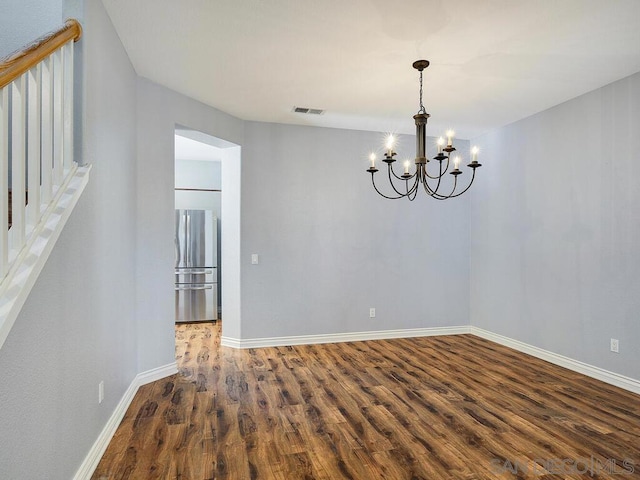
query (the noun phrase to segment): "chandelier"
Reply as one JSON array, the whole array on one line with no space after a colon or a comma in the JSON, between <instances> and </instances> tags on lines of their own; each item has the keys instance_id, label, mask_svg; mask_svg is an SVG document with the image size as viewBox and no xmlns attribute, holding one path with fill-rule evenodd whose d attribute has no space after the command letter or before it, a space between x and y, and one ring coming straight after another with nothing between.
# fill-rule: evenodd
<instances>
[{"instance_id":1,"label":"chandelier","mask_svg":"<svg viewBox=\"0 0 640 480\"><path fill-rule=\"evenodd\" d=\"M427 165L430 161L426 156L426 127L427 121L430 116L426 111L423 102L423 70L429 66L429 60L419 60L413 63L413 67L420 72L420 107L417 114L413 116L416 127L416 143L415 172L410 172L411 163L409 159L404 162L404 171L403 175L397 175L393 168L396 154L393 150L395 146L395 138L392 134L387 137L386 144L386 150L382 161L387 164L389 181L394 192L390 195L383 194L375 184L375 174L378 170L375 165L376 156L373 152L369 157L370 167L366 170L371 173L372 184L376 192L385 198L390 199L408 198L411 202L416 198L418 190L422 185L427 195L439 200L444 200L460 196L469 189L475 178L476 169L482 165L477 161L478 147L471 148L471 162L466 166L472 169L471 179L467 186L459 190L458 178L463 172L459 169L461 160L460 156L455 156L451 160L451 154L457 150L453 145L454 132L450 130L446 132L446 145L444 138L440 137L437 141L438 154L432 158L437 162L438 168L431 172L427 172ZM454 178L450 181L444 180L447 171ZM450 184L449 188L445 188L444 184Z\"/></svg>"}]
</instances>

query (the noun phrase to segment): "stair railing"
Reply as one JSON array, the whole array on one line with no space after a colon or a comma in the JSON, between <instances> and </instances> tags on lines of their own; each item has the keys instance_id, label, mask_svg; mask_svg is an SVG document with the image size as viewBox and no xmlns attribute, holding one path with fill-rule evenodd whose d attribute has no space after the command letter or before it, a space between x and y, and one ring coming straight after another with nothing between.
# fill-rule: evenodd
<instances>
[{"instance_id":1,"label":"stair railing","mask_svg":"<svg viewBox=\"0 0 640 480\"><path fill-rule=\"evenodd\" d=\"M72 177L77 167L73 157L74 142L73 133L74 42L81 38L82 30L78 21L72 19L67 21L63 27L41 37L31 44L0 60L0 281L15 267L16 261L29 241L31 235L63 191L67 181Z\"/></svg>"}]
</instances>

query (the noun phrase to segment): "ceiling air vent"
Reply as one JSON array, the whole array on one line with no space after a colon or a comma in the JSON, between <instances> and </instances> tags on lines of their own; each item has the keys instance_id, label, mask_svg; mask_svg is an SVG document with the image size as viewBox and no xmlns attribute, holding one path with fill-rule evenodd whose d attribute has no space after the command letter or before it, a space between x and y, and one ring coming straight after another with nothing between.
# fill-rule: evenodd
<instances>
[{"instance_id":1,"label":"ceiling air vent","mask_svg":"<svg viewBox=\"0 0 640 480\"><path fill-rule=\"evenodd\" d=\"M304 107L294 107L293 110L295 113L299 113L315 115L320 115L324 113L324 110L320 109L316 109Z\"/></svg>"}]
</instances>

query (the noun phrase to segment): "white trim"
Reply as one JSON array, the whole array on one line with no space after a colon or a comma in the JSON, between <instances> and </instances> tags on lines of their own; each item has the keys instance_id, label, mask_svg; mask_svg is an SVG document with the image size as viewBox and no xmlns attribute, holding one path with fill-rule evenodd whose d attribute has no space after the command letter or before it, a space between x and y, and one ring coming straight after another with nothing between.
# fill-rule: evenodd
<instances>
[{"instance_id":1,"label":"white trim","mask_svg":"<svg viewBox=\"0 0 640 480\"><path fill-rule=\"evenodd\" d=\"M138 387L142 386L169 376L178 373L177 362L172 362L172 363L149 370L138 374L134 380L137 382Z\"/></svg>"},{"instance_id":2,"label":"white trim","mask_svg":"<svg viewBox=\"0 0 640 480\"><path fill-rule=\"evenodd\" d=\"M247 339L238 339L222 336L221 341L222 346L242 349L253 348L297 345L331 343L349 342L360 341L431 336L465 334L471 333L470 326L456 326L454 327L439 327L408 329L373 331L297 336L275 337Z\"/></svg>"},{"instance_id":3,"label":"white trim","mask_svg":"<svg viewBox=\"0 0 640 480\"><path fill-rule=\"evenodd\" d=\"M628 377L558 354L486 330L472 326L470 333L477 336L544 360L554 364L585 375L632 392L640 394L640 380L638 380Z\"/></svg>"},{"instance_id":4,"label":"white trim","mask_svg":"<svg viewBox=\"0 0 640 480\"><path fill-rule=\"evenodd\" d=\"M7 275L0 283L0 349L6 339L18 315L46 262L63 229L88 182L91 166L76 167L74 174L69 175L67 183L61 186L59 192L46 211L30 236L25 246L15 260Z\"/></svg>"},{"instance_id":5,"label":"white trim","mask_svg":"<svg viewBox=\"0 0 640 480\"><path fill-rule=\"evenodd\" d=\"M72 480L90 480L102 457L134 397L139 387L146 384L177 373L177 362L173 363L144 372L138 374L133 380L127 389L95 442L74 476Z\"/></svg>"}]
</instances>

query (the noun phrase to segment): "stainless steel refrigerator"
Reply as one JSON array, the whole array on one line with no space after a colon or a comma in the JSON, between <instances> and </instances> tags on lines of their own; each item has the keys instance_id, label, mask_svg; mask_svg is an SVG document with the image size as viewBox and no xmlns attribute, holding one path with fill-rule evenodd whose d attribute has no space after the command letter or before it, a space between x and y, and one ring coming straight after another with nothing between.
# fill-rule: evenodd
<instances>
[{"instance_id":1,"label":"stainless steel refrigerator","mask_svg":"<svg viewBox=\"0 0 640 480\"><path fill-rule=\"evenodd\" d=\"M175 210L175 322L185 322L217 320L218 307L217 294L217 220L212 211L208 210Z\"/></svg>"}]
</instances>

